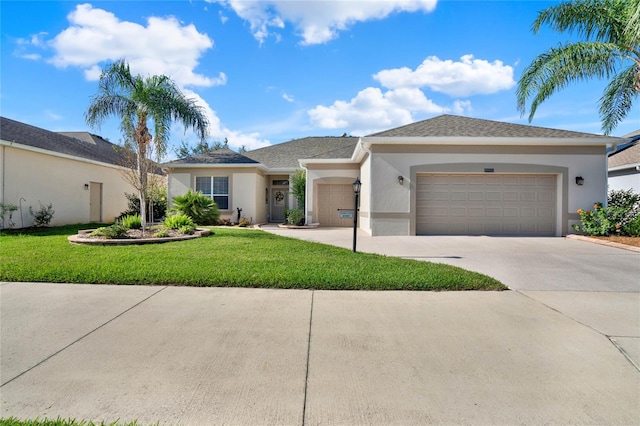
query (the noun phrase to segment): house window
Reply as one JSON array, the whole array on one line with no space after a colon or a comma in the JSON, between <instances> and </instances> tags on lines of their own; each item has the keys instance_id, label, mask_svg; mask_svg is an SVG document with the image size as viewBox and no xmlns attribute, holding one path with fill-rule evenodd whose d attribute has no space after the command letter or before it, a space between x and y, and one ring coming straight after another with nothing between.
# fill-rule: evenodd
<instances>
[{"instance_id":1,"label":"house window","mask_svg":"<svg viewBox=\"0 0 640 426\"><path fill-rule=\"evenodd\" d=\"M196 191L200 191L204 195L212 198L220 210L229 210L229 177L210 177L196 177L195 187Z\"/></svg>"}]
</instances>

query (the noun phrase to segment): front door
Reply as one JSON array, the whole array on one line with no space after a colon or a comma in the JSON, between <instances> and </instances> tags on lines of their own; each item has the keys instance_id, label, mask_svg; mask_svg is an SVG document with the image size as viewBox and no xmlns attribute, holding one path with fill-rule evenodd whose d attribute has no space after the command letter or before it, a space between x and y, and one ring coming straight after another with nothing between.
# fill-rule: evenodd
<instances>
[{"instance_id":1,"label":"front door","mask_svg":"<svg viewBox=\"0 0 640 426\"><path fill-rule=\"evenodd\" d=\"M90 182L90 222L102 222L102 183L94 182Z\"/></svg>"},{"instance_id":2,"label":"front door","mask_svg":"<svg viewBox=\"0 0 640 426\"><path fill-rule=\"evenodd\" d=\"M288 190L283 188L272 188L271 191L271 222L285 222L285 214L286 204L288 197Z\"/></svg>"}]
</instances>

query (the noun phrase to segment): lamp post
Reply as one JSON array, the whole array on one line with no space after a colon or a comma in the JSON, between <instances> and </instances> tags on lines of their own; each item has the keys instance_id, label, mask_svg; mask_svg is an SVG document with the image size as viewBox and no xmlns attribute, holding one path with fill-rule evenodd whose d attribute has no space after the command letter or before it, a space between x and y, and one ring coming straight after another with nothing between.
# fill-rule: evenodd
<instances>
[{"instance_id":1,"label":"lamp post","mask_svg":"<svg viewBox=\"0 0 640 426\"><path fill-rule=\"evenodd\" d=\"M355 201L354 206L354 213L353 217L354 217L353 240L353 251L355 254L356 250L357 228L358 222L358 201L359 195L361 188L361 183L358 177L352 184L353 185L354 197Z\"/></svg>"}]
</instances>

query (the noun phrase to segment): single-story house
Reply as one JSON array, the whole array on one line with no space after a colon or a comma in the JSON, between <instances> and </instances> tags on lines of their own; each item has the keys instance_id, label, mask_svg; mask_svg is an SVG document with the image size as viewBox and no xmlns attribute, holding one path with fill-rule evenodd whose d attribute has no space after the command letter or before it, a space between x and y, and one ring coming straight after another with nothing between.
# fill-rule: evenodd
<instances>
[{"instance_id":1,"label":"single-story house","mask_svg":"<svg viewBox=\"0 0 640 426\"><path fill-rule=\"evenodd\" d=\"M628 140L616 150L611 152L608 159L608 180L609 190L627 190L631 189L636 193L640 193L640 129L622 137Z\"/></svg>"},{"instance_id":2,"label":"single-story house","mask_svg":"<svg viewBox=\"0 0 640 426\"><path fill-rule=\"evenodd\" d=\"M29 227L33 222L28 207L36 211L40 206L39 202L46 206L51 203L55 213L50 225L60 225L93 222L111 222L128 207L125 192L135 193L135 189L125 180L123 175L128 169L123 166L126 160L116 146L98 136L86 132L56 133L0 116L0 202L4 205L12 204L19 207L12 217L13 227ZM9 228L8 216L0 227Z\"/></svg>"},{"instance_id":3,"label":"single-story house","mask_svg":"<svg viewBox=\"0 0 640 426\"><path fill-rule=\"evenodd\" d=\"M569 232L571 224L579 222L577 210L590 208L595 202L607 200L607 148L624 142L620 138L449 115L436 117L363 137L346 137L303 138L239 154L228 151L215 151L204 155L177 160L163 165L168 174L169 200L192 188L223 202L222 213L233 219L236 208L242 208L242 215L258 223L284 221L284 208L295 206L289 192L289 176L299 167L306 171L305 220L320 226L354 226L347 212L354 207L353 183L357 177L362 183L358 210L359 228L372 235L507 235L560 236Z\"/></svg>"}]
</instances>

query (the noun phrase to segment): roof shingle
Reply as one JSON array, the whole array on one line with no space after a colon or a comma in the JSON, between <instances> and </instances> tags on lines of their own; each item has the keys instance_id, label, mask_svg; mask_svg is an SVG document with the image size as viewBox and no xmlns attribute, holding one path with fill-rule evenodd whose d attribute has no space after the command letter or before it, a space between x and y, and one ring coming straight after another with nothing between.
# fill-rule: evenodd
<instances>
[{"instance_id":1,"label":"roof shingle","mask_svg":"<svg viewBox=\"0 0 640 426\"><path fill-rule=\"evenodd\" d=\"M635 165L640 164L640 139L634 143L610 155L608 159L608 168L618 167L626 165Z\"/></svg>"},{"instance_id":2,"label":"roof shingle","mask_svg":"<svg viewBox=\"0 0 640 426\"><path fill-rule=\"evenodd\" d=\"M245 156L249 157L263 164L269 168L275 169L280 168L297 168L299 159L347 159L351 157L358 141L358 137L345 136L340 137L307 137L293 140L246 152Z\"/></svg>"},{"instance_id":3,"label":"roof shingle","mask_svg":"<svg viewBox=\"0 0 640 426\"><path fill-rule=\"evenodd\" d=\"M441 115L436 117L388 130L368 135L368 137L508 137L521 138L525 137L540 138L587 138L600 137L600 135L517 124L451 115Z\"/></svg>"},{"instance_id":4,"label":"roof shingle","mask_svg":"<svg viewBox=\"0 0 640 426\"><path fill-rule=\"evenodd\" d=\"M123 153L118 151L119 147L99 137L85 132L72 132L64 134L53 132L3 117L0 117L0 139L11 142L90 160L121 166L125 165L127 161ZM67 135L75 135L73 138Z\"/></svg>"},{"instance_id":5,"label":"roof shingle","mask_svg":"<svg viewBox=\"0 0 640 426\"><path fill-rule=\"evenodd\" d=\"M242 164L258 164L258 162L244 155L238 153L226 148L215 150L206 153L175 160L164 164L164 166L169 166L189 164L229 164L233 165Z\"/></svg>"}]
</instances>

